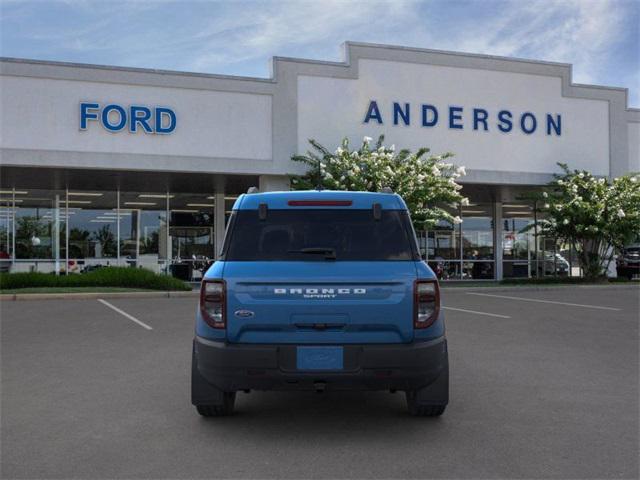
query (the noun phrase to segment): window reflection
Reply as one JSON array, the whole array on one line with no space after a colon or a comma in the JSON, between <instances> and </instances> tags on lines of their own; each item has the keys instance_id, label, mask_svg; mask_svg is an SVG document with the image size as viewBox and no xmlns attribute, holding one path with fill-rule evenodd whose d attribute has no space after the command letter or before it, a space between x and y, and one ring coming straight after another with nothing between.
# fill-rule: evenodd
<instances>
[{"instance_id":1,"label":"window reflection","mask_svg":"<svg viewBox=\"0 0 640 480\"><path fill-rule=\"evenodd\" d=\"M195 280L201 278L211 262L215 259L215 224L214 220L215 198L213 194L199 194L177 193L170 201L170 233L172 265L171 269L174 276L187 280Z\"/></svg>"},{"instance_id":2,"label":"window reflection","mask_svg":"<svg viewBox=\"0 0 640 480\"><path fill-rule=\"evenodd\" d=\"M32 190L16 199L17 210L15 218L16 254L17 259L31 259L50 260L55 258L54 254L59 245L56 241L55 233L60 230L60 218L59 214L60 200L60 192L40 190ZM62 192L62 201L64 202L64 192Z\"/></svg>"},{"instance_id":3,"label":"window reflection","mask_svg":"<svg viewBox=\"0 0 640 480\"><path fill-rule=\"evenodd\" d=\"M69 271L87 271L98 266L113 265L117 255L117 200L115 192L91 192L70 190L68 194L67 210L62 213L68 215L68 243Z\"/></svg>"},{"instance_id":4,"label":"window reflection","mask_svg":"<svg viewBox=\"0 0 640 480\"><path fill-rule=\"evenodd\" d=\"M532 205L524 202L503 203L502 247L503 263L503 278L529 277L535 274L535 261L536 257L535 238L535 230L529 226L534 225L535 219Z\"/></svg>"},{"instance_id":5,"label":"window reflection","mask_svg":"<svg viewBox=\"0 0 640 480\"><path fill-rule=\"evenodd\" d=\"M168 256L168 219L167 215L168 203L172 195L165 192L143 192L139 193L127 192L120 192L120 253L130 265L149 269L158 272L166 271L166 264Z\"/></svg>"},{"instance_id":6,"label":"window reflection","mask_svg":"<svg viewBox=\"0 0 640 480\"><path fill-rule=\"evenodd\" d=\"M493 238L494 226L492 205L487 205L473 204L462 209L462 217L463 221L462 226L463 258L470 260L494 260Z\"/></svg>"},{"instance_id":7,"label":"window reflection","mask_svg":"<svg viewBox=\"0 0 640 480\"><path fill-rule=\"evenodd\" d=\"M11 267L11 261L13 254L12 234L13 230L13 206L13 191L3 191L0 195L0 273L9 271Z\"/></svg>"}]
</instances>

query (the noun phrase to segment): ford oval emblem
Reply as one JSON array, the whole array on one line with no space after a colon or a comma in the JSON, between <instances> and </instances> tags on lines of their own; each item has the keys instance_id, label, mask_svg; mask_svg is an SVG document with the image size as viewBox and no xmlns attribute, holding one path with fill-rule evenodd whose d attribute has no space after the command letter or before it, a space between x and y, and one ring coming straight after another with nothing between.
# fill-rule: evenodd
<instances>
[{"instance_id":1,"label":"ford oval emblem","mask_svg":"<svg viewBox=\"0 0 640 480\"><path fill-rule=\"evenodd\" d=\"M253 311L247 310L236 310L234 313L235 316L241 318L249 318L254 317L255 313Z\"/></svg>"}]
</instances>

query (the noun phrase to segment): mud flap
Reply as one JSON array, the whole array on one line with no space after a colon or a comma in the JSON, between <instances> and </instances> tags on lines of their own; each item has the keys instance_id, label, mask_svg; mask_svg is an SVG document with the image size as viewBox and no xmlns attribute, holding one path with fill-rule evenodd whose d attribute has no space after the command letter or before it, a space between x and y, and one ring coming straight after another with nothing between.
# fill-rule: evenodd
<instances>
[{"instance_id":1,"label":"mud flap","mask_svg":"<svg viewBox=\"0 0 640 480\"><path fill-rule=\"evenodd\" d=\"M446 367L433 383L416 391L415 401L418 405L425 406L443 406L448 404L449 396L449 375L448 360L446 366Z\"/></svg>"},{"instance_id":2,"label":"mud flap","mask_svg":"<svg viewBox=\"0 0 640 480\"><path fill-rule=\"evenodd\" d=\"M197 365L197 358L195 352L195 341L192 351L191 393L191 400L193 405L199 405L220 406L224 405L224 393L223 391L208 383L198 370Z\"/></svg>"}]
</instances>

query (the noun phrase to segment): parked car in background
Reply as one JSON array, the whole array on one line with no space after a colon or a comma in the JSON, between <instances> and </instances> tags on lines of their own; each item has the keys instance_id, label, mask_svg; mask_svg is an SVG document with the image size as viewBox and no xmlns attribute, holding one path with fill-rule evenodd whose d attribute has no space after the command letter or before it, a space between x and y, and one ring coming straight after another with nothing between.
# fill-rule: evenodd
<instances>
[{"instance_id":1,"label":"parked car in background","mask_svg":"<svg viewBox=\"0 0 640 480\"><path fill-rule=\"evenodd\" d=\"M634 275L640 275L640 243L636 243L627 246L621 251L616 263L616 270L618 277L625 277L631 280Z\"/></svg>"},{"instance_id":2,"label":"parked car in background","mask_svg":"<svg viewBox=\"0 0 640 480\"><path fill-rule=\"evenodd\" d=\"M374 390L405 391L409 413L418 416L437 416L443 413L448 402L449 384L448 355L438 281L434 273L421 258L407 207L399 195L387 193L322 191L248 193L238 198L229 221L221 257L207 272L202 282L200 307L197 311L192 364L192 402L202 416L226 415L232 412L237 391L260 390Z\"/></svg>"},{"instance_id":3,"label":"parked car in background","mask_svg":"<svg viewBox=\"0 0 640 480\"><path fill-rule=\"evenodd\" d=\"M559 253L545 252L544 255L544 261L539 263L538 269L541 276L568 276L570 269L570 264L568 260Z\"/></svg>"},{"instance_id":4,"label":"parked car in background","mask_svg":"<svg viewBox=\"0 0 640 480\"><path fill-rule=\"evenodd\" d=\"M11 258L9 254L5 251L4 250L0 250L0 273L5 273L10 271L11 265Z\"/></svg>"}]
</instances>

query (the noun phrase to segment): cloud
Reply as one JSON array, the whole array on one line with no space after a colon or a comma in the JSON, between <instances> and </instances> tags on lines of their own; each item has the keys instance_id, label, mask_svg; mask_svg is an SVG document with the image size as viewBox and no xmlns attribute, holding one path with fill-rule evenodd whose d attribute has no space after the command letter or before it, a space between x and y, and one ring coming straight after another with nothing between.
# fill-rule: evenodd
<instances>
[{"instance_id":1,"label":"cloud","mask_svg":"<svg viewBox=\"0 0 640 480\"><path fill-rule=\"evenodd\" d=\"M62 2L2 1L2 54L8 55L133 66L256 76L268 76L268 60L275 55L327 60L341 60L340 44L346 40L381 43L573 63L575 82L632 87L632 101L638 103L640 76L639 43L640 3L636 0L610 0L440 1L422 2L406 0L388 1L377 0L359 1L354 0L296 1L172 2L168 1L140 2L69 0Z\"/></svg>"},{"instance_id":2,"label":"cloud","mask_svg":"<svg viewBox=\"0 0 640 480\"><path fill-rule=\"evenodd\" d=\"M264 2L251 9L247 3L242 3L228 11L225 16L197 33L196 37L201 43L191 64L196 69L217 67L224 63L238 63L253 60L263 60L274 55L285 55L292 51L304 51L317 54L331 48L333 58L338 56L338 46L347 39L362 35L366 32L379 32L394 26L401 27L403 22L418 6L415 2L397 1L392 3L376 1L358 3L338 0L327 0L320 2Z\"/></svg>"}]
</instances>

